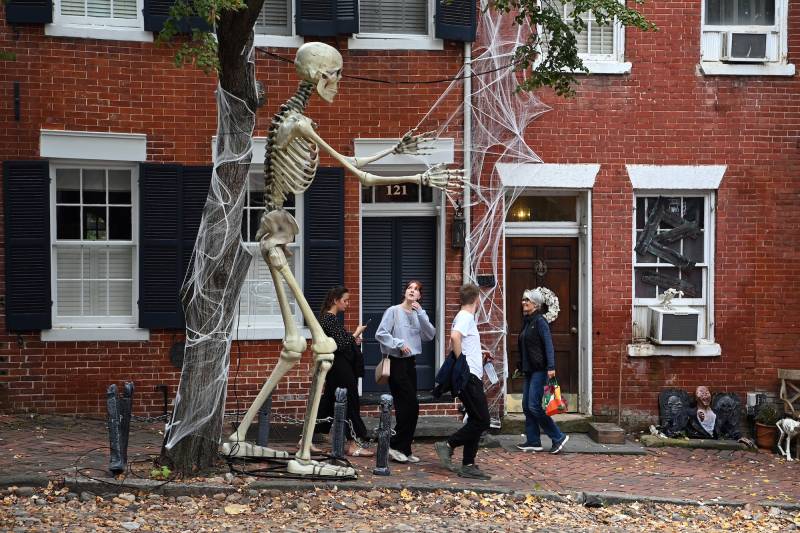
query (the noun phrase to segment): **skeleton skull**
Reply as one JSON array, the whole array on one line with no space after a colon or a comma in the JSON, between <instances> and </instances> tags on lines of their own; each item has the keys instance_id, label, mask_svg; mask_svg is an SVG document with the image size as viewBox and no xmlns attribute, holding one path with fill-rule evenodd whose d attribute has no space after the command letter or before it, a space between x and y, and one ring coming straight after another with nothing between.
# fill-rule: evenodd
<instances>
[{"instance_id":1,"label":"skeleton skull","mask_svg":"<svg viewBox=\"0 0 800 533\"><path fill-rule=\"evenodd\" d=\"M318 42L311 42L303 45L298 49L295 60L296 71L302 80L315 84L320 97L330 103L334 100L338 90L338 83L341 77L343 63L341 54L334 48L324 43Z\"/></svg>"}]
</instances>

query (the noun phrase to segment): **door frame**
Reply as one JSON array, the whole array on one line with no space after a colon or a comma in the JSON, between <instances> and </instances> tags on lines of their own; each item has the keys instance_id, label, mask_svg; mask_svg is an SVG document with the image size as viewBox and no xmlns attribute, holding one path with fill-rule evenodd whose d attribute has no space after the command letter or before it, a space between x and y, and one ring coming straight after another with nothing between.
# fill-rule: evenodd
<instances>
[{"instance_id":1,"label":"door frame","mask_svg":"<svg viewBox=\"0 0 800 533\"><path fill-rule=\"evenodd\" d=\"M578 413L592 415L592 289L592 212L592 189L557 189L525 188L520 195L533 196L573 196L577 197L576 208L576 222L503 222L502 269L504 277L506 270L506 237L578 237L578 303L579 307L578 350L579 396ZM507 335L503 342L505 368L508 369ZM506 310L508 297L507 291L503 291L503 309ZM507 387L504 381L503 392L508 397ZM508 402L505 401L505 411L508 412ZM508 202L508 195L505 195L504 202ZM514 190L507 187L508 192Z\"/></svg>"}]
</instances>

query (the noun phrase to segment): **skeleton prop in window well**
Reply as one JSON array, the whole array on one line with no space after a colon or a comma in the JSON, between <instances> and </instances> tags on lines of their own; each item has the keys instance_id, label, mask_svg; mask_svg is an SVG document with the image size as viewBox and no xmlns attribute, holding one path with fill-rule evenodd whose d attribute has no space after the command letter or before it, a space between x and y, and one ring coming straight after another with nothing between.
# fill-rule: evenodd
<instances>
[{"instance_id":1,"label":"skeleton prop in window well","mask_svg":"<svg viewBox=\"0 0 800 533\"><path fill-rule=\"evenodd\" d=\"M442 189L458 190L463 187L463 171L447 169L442 165L433 166L423 173L398 177L381 177L362 170L364 166L390 154L422 155L434 139L432 134L415 135L410 131L394 147L365 158L346 157L334 150L316 131L316 125L304 112L314 89L324 101L331 103L336 96L342 71L342 57L336 49L324 43L312 42L303 45L297 51L295 63L301 82L296 92L272 119L266 144L265 167L265 210L256 238L273 280L285 328L283 347L277 364L238 427L223 445L225 454L242 457L286 457L286 453L244 442L247 431L258 411L284 375L299 361L307 346L291 311L284 283L295 298L312 336L313 370L300 448L288 465L288 471L293 474L337 477L355 476L355 469L311 460L310 456L312 436L325 377L332 364L336 347L335 341L325 335L292 272L286 257L289 253L286 247L299 232L297 221L282 207L289 194L301 194L312 184L319 164L319 149L324 150L358 178L364 187L411 183Z\"/></svg>"}]
</instances>

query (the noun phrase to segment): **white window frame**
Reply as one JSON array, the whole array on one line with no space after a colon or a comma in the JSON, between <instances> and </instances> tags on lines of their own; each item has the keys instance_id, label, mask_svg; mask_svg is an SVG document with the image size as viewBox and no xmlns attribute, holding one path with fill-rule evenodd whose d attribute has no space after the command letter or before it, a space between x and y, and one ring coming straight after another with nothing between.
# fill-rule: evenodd
<instances>
[{"instance_id":1,"label":"white window frame","mask_svg":"<svg viewBox=\"0 0 800 533\"><path fill-rule=\"evenodd\" d=\"M285 0L288 4L291 33L290 35L275 35L263 33L255 33L254 38L254 46L262 46L288 48L297 48L304 44L304 37L297 35L295 19L296 15L295 10L295 0Z\"/></svg>"},{"instance_id":2,"label":"white window frame","mask_svg":"<svg viewBox=\"0 0 800 533\"><path fill-rule=\"evenodd\" d=\"M42 331L42 341L149 341L149 330L136 327L138 322L139 268L138 254L139 250L138 190L139 172L138 165L131 162L76 160L50 160L50 206L51 263L52 329ZM86 317L70 317L57 315L58 303L58 294L57 247L69 246L69 241L58 242L57 234L56 187L56 171L63 168L97 169L110 170L125 170L131 172L131 241L111 241L114 243L82 243L83 245L103 247L111 246L130 247L132 255L132 277L131 290L132 314L118 317L109 316L105 317L90 316Z\"/></svg>"},{"instance_id":3,"label":"white window frame","mask_svg":"<svg viewBox=\"0 0 800 533\"><path fill-rule=\"evenodd\" d=\"M357 33L348 39L348 48L359 50L444 50L444 40L435 38L435 16L436 2L441 0L427 0L428 12L428 35L401 34L371 33Z\"/></svg>"},{"instance_id":4,"label":"white window frame","mask_svg":"<svg viewBox=\"0 0 800 533\"><path fill-rule=\"evenodd\" d=\"M282 339L285 333L284 325L281 315L245 315L240 311L234 336L237 340L259 340ZM298 283L302 288L304 277L304 241L303 237L304 217L304 208L303 195L298 195L295 199L295 218L301 231L297 236L295 242L288 245L289 249L293 253L295 262L294 275ZM257 242L243 240L243 244L253 257L250 268L256 267L255 262L264 262ZM310 330L304 326L304 318L298 306L295 310L294 318L302 335L306 338L310 338ZM263 164L251 164L249 174L259 176L263 175ZM245 285L239 299L247 297L244 291L249 285ZM273 287L271 296L275 297ZM258 212L258 208L250 211ZM251 181L248 177L248 186Z\"/></svg>"},{"instance_id":5,"label":"white window frame","mask_svg":"<svg viewBox=\"0 0 800 533\"><path fill-rule=\"evenodd\" d=\"M775 26L721 25L706 25L706 0L702 0L700 5L701 13L701 35L699 68L704 75L736 75L794 76L795 72L795 65L788 62L788 0L775 0ZM772 49L772 56L769 60L762 63L728 63L721 60L724 34L729 31L754 32L768 32L768 55ZM772 48L769 47L772 40Z\"/></svg>"},{"instance_id":6,"label":"white window frame","mask_svg":"<svg viewBox=\"0 0 800 533\"><path fill-rule=\"evenodd\" d=\"M71 16L61 14L61 0L53 0L53 23L45 25L45 34L51 36L71 37L93 39L146 42L153 42L154 37L152 32L144 31L143 0L137 0L136 12L138 16L134 19L121 19Z\"/></svg>"},{"instance_id":7,"label":"white window frame","mask_svg":"<svg viewBox=\"0 0 800 533\"><path fill-rule=\"evenodd\" d=\"M624 61L625 35L625 28L616 17L611 25L613 32L613 52L610 54L602 54L580 53L578 54L587 69L593 74L623 74L630 73L632 68L632 63ZM590 28L592 24L597 24L591 17L586 22L589 35L589 42L591 45L591 35Z\"/></svg>"}]
</instances>

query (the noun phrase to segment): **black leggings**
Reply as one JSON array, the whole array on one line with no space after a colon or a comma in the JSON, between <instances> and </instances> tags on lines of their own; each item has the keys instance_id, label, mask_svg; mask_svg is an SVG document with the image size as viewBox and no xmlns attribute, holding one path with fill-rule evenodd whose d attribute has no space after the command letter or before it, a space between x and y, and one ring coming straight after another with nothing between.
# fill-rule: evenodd
<instances>
[{"instance_id":1,"label":"black leggings","mask_svg":"<svg viewBox=\"0 0 800 533\"><path fill-rule=\"evenodd\" d=\"M411 445L416 429L419 413L419 404L417 398L417 377L415 356L402 358L390 357L390 368L389 387L392 395L396 418L395 433L390 440L390 447L406 455L411 455Z\"/></svg>"},{"instance_id":2,"label":"black leggings","mask_svg":"<svg viewBox=\"0 0 800 533\"><path fill-rule=\"evenodd\" d=\"M347 418L352 424L353 430L359 439L364 440L368 439L368 433L360 414L360 402L357 378L352 363L339 355L335 355L333 364L326 376L324 392L321 398L317 418L320 419L334 416L335 396L336 388L347 388ZM328 433L332 426L331 422L323 422L316 425L315 432ZM349 426L345 430L346 440L353 440Z\"/></svg>"}]
</instances>

